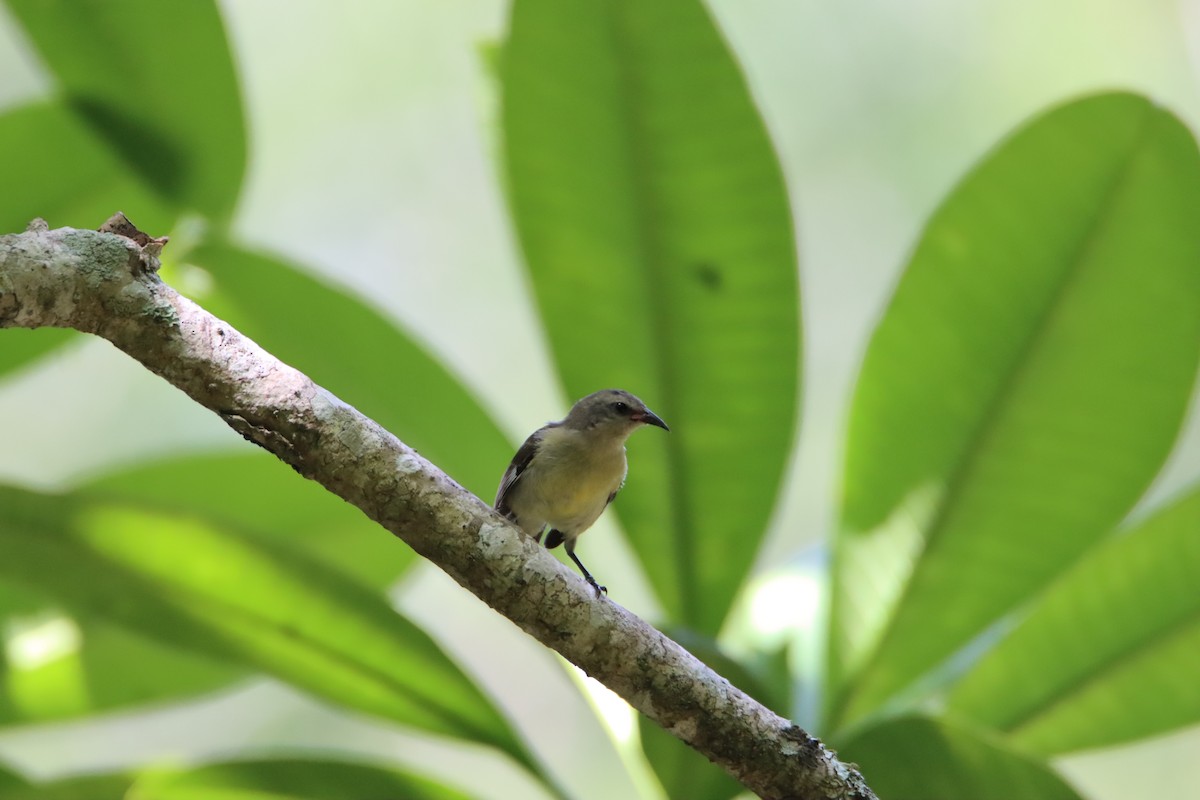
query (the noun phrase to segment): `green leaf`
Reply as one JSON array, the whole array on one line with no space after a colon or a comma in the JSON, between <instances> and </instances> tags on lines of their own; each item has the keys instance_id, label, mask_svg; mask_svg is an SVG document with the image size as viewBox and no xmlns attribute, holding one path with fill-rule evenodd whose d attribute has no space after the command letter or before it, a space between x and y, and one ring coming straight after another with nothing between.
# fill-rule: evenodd
<instances>
[{"instance_id":1,"label":"green leaf","mask_svg":"<svg viewBox=\"0 0 1200 800\"><path fill-rule=\"evenodd\" d=\"M95 479L79 489L77 495L95 503L117 502L168 515L204 519L208 524L273 537L282 545L300 548L371 586L385 588L415 560L415 554L385 534L357 510L293 472L270 455L255 450L245 453L203 455L142 464ZM20 631L39 653L38 638L65 633L65 642L31 661L8 665L0 693L0 724L65 718L152 702L160 702L214 690L246 675L245 670L148 639L88 616L79 616L36 594L15 597L13 587L0 584L0 604L12 652L14 631ZM129 670L130 662L140 664L139 670Z\"/></svg>"},{"instance_id":2,"label":"green leaf","mask_svg":"<svg viewBox=\"0 0 1200 800\"><path fill-rule=\"evenodd\" d=\"M10 584L0 581L0 616L34 616L44 612L48 604L45 596L35 590Z\"/></svg>"},{"instance_id":3,"label":"green leaf","mask_svg":"<svg viewBox=\"0 0 1200 800\"><path fill-rule=\"evenodd\" d=\"M1200 488L1104 544L1052 586L1034 606L1023 623L981 659L950 695L950 708L957 713L1010 733L1015 742L1037 752L1053 753L1111 745L1156 734L1200 721L1200 614Z\"/></svg>"},{"instance_id":4,"label":"green leaf","mask_svg":"<svg viewBox=\"0 0 1200 800\"><path fill-rule=\"evenodd\" d=\"M368 584L382 589L390 584L417 559L415 553L389 536L359 511L311 481L305 480L273 456L255 449L245 453L200 455L146 463L98 477L79 489L80 494L98 500L116 500L163 512L200 517L218 525L227 525L271 537L288 546L297 546Z\"/></svg>"},{"instance_id":5,"label":"green leaf","mask_svg":"<svg viewBox=\"0 0 1200 800\"><path fill-rule=\"evenodd\" d=\"M0 192L0 233L22 232L33 218L42 217L53 227L97 228L116 211L122 210L144 230L157 234L166 233L174 223L174 214L139 181L94 132L61 103L47 102L27 105L0 114L0 169L8 186L21 186L21 191Z\"/></svg>"},{"instance_id":6,"label":"green leaf","mask_svg":"<svg viewBox=\"0 0 1200 800\"><path fill-rule=\"evenodd\" d=\"M0 792L18 789L28 786L27 782L16 773L9 770L0 765Z\"/></svg>"},{"instance_id":7,"label":"green leaf","mask_svg":"<svg viewBox=\"0 0 1200 800\"><path fill-rule=\"evenodd\" d=\"M45 603L37 611L3 615L5 657L0 665L0 725L59 720L212 691L246 675L245 670L154 641L97 619Z\"/></svg>"},{"instance_id":8,"label":"green leaf","mask_svg":"<svg viewBox=\"0 0 1200 800\"><path fill-rule=\"evenodd\" d=\"M614 385L638 394L671 425L671 433L641 432L630 441L631 477L614 506L671 620L714 636L752 564L773 507L791 445L797 404L798 326L797 266L787 197L776 156L737 65L703 5L696 0L606 1L517 0L513 5L510 36L502 51L504 151L512 210L558 370L572 398Z\"/></svg>"},{"instance_id":9,"label":"green leaf","mask_svg":"<svg viewBox=\"0 0 1200 800\"><path fill-rule=\"evenodd\" d=\"M214 278L214 290L198 299L206 308L388 429L478 495L490 499L512 454L512 446L467 389L420 345L366 303L321 282L281 259L214 242L188 253L186 260L206 270Z\"/></svg>"},{"instance_id":10,"label":"green leaf","mask_svg":"<svg viewBox=\"0 0 1200 800\"><path fill-rule=\"evenodd\" d=\"M0 492L0 522L6 529L0 540L0 578L35 587L54 595L66 606L96 615L162 642L265 671L325 699L423 730L494 745L528 766L530 758L495 708L427 635L391 609L377 594L289 548L212 527L200 520L175 517L127 505L6 489Z\"/></svg>"},{"instance_id":11,"label":"green leaf","mask_svg":"<svg viewBox=\"0 0 1200 800\"><path fill-rule=\"evenodd\" d=\"M221 220L231 212L240 188L245 162L245 134L237 79L217 7L208 0L169 4L150 0L7 0L8 6L59 83L66 104L119 155L127 170L137 175L177 207L194 208ZM40 151L59 157L65 151L44 146Z\"/></svg>"},{"instance_id":12,"label":"green leaf","mask_svg":"<svg viewBox=\"0 0 1200 800\"><path fill-rule=\"evenodd\" d=\"M272 456L253 450L247 453L201 455L144 464L96 478L78 490L77 495L95 503L118 502L169 515L203 519L209 524L274 537L283 546L298 547L373 587L385 588L415 560L415 554L382 532L356 509L294 473ZM245 670L143 637L86 615L80 617L38 593L14 593L14 587L0 583L0 614L4 615L10 653L18 632L42 655L15 665L10 658L0 696L0 724L65 718L152 702L160 702L210 691L247 675ZM37 642L60 634L60 642L48 652ZM129 663L139 663L139 670L129 670Z\"/></svg>"},{"instance_id":13,"label":"green leaf","mask_svg":"<svg viewBox=\"0 0 1200 800\"><path fill-rule=\"evenodd\" d=\"M139 779L128 794L125 800L382 800L386 798L409 800L465 800L468 796L427 779L393 768L384 768L361 764L323 760L280 759L213 764L185 771L149 774Z\"/></svg>"},{"instance_id":14,"label":"green leaf","mask_svg":"<svg viewBox=\"0 0 1200 800\"><path fill-rule=\"evenodd\" d=\"M839 748L841 757L858 765L867 782L878 796L887 800L948 800L962 798L973 800L1080 800L1080 796L1043 761L1010 747L998 738L939 720L911 716L887 721L864 732Z\"/></svg>"},{"instance_id":15,"label":"green leaf","mask_svg":"<svg viewBox=\"0 0 1200 800\"><path fill-rule=\"evenodd\" d=\"M856 391L848 441L841 528L836 554L831 632L832 722L859 719L959 649L975 634L1041 589L1124 516L1160 468L1179 430L1200 357L1200 259L1200 160L1194 140L1177 118L1141 97L1107 93L1054 109L1024 127L973 170L932 218L870 346Z\"/></svg>"}]
</instances>

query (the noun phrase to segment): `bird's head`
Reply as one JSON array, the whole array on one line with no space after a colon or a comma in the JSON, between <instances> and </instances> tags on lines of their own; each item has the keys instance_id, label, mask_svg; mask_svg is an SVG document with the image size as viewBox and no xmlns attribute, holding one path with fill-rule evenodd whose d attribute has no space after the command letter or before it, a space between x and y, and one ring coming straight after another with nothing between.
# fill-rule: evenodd
<instances>
[{"instance_id":1,"label":"bird's head","mask_svg":"<svg viewBox=\"0 0 1200 800\"><path fill-rule=\"evenodd\" d=\"M591 394L576 402L564 421L565 426L625 437L641 425L653 425L669 431L667 424L647 407L640 399L628 392L617 389L606 389Z\"/></svg>"}]
</instances>

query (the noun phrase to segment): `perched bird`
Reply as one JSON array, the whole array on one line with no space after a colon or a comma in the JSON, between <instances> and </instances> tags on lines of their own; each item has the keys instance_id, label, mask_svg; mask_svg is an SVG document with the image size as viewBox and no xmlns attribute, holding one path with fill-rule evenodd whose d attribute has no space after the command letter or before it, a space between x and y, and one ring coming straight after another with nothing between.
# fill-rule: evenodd
<instances>
[{"instance_id":1,"label":"perched bird","mask_svg":"<svg viewBox=\"0 0 1200 800\"><path fill-rule=\"evenodd\" d=\"M648 424L669 430L668 426L637 397L623 390L609 389L593 393L577 401L563 420L550 423L531 434L517 452L501 480L495 502L495 509L537 541L548 524L545 546L552 549L565 542L565 549L597 594L606 593L608 588L597 583L575 553L575 540L595 522L623 485L627 471L625 441L634 430Z\"/></svg>"}]
</instances>

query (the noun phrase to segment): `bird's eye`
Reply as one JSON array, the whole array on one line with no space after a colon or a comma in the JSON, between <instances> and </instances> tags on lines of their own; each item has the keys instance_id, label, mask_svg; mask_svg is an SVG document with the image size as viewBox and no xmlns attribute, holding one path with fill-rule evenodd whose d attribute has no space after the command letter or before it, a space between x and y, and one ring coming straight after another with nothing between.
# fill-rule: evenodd
<instances>
[{"instance_id":1,"label":"bird's eye","mask_svg":"<svg viewBox=\"0 0 1200 800\"><path fill-rule=\"evenodd\" d=\"M629 406L626 403L618 401L619 402L614 403L612 407L616 412L623 415L628 413L630 410Z\"/></svg>"}]
</instances>

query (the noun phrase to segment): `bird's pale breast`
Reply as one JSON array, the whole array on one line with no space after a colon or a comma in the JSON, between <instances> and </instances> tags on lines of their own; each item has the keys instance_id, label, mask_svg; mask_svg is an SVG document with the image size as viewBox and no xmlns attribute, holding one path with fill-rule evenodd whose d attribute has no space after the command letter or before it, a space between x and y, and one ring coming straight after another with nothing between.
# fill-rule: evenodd
<instances>
[{"instance_id":1,"label":"bird's pale breast","mask_svg":"<svg viewBox=\"0 0 1200 800\"><path fill-rule=\"evenodd\" d=\"M518 489L514 504L523 519L535 517L572 538L590 527L604 510L611 495L619 489L626 475L627 465L623 443L599 448L576 431L554 430L544 442L528 472Z\"/></svg>"}]
</instances>

